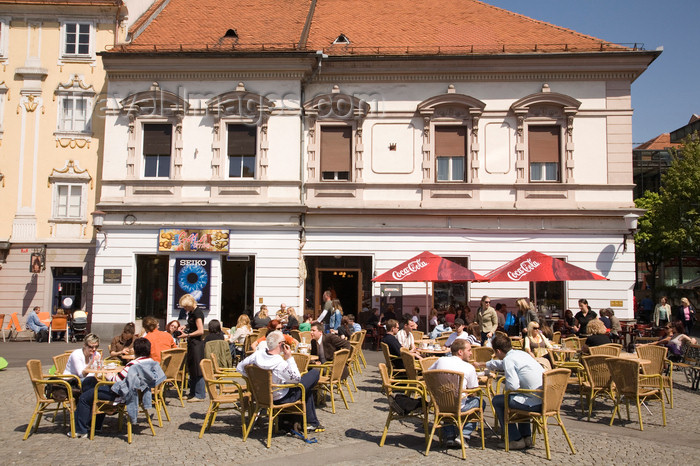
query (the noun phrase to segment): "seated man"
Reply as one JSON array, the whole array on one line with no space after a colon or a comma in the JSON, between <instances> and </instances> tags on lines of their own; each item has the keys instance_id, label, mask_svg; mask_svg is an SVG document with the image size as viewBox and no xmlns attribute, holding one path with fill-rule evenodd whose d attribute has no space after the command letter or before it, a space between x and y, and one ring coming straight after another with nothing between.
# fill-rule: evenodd
<instances>
[{"instance_id":1,"label":"seated man","mask_svg":"<svg viewBox=\"0 0 700 466\"><path fill-rule=\"evenodd\" d=\"M352 328L353 332L357 332L362 330L361 325L355 322L355 317L352 313L347 316L348 318L350 327Z\"/></svg>"},{"instance_id":2,"label":"seated man","mask_svg":"<svg viewBox=\"0 0 700 466\"><path fill-rule=\"evenodd\" d=\"M415 340L413 334L412 335L413 326L415 326L415 322L409 318L403 322L403 328L398 332L396 336L399 342L403 348L408 349L413 356L417 358L421 358L421 357L416 350Z\"/></svg>"},{"instance_id":3,"label":"seated man","mask_svg":"<svg viewBox=\"0 0 700 466\"><path fill-rule=\"evenodd\" d=\"M147 334L144 336L151 344L151 349L150 358L160 363L161 361L161 351L177 347L172 337L169 333L159 330L159 322L154 316L148 316L143 319L142 325Z\"/></svg>"},{"instance_id":4,"label":"seated man","mask_svg":"<svg viewBox=\"0 0 700 466\"><path fill-rule=\"evenodd\" d=\"M95 386L94 385L90 388L86 390L84 386L83 392L78 401L76 412L76 438L80 438L87 437L90 429ZM106 379L116 382L126 379L129 370L136 365L142 364L148 361L157 364L150 358L151 350L151 342L145 338L139 338L134 341L133 347L135 359L127 363L125 367L118 373L113 375L107 374ZM112 401L117 399L117 393L113 392L111 386L101 386L98 390L98 398L101 400L108 400ZM100 431L104 420L105 414L101 414L96 417L95 431ZM86 345L89 338L86 338Z\"/></svg>"},{"instance_id":5,"label":"seated man","mask_svg":"<svg viewBox=\"0 0 700 466\"><path fill-rule=\"evenodd\" d=\"M452 330L450 326L446 324L444 316L440 316L438 319L438 325L431 331L430 336L431 339L435 339L439 337L444 333L451 332Z\"/></svg>"},{"instance_id":6,"label":"seated man","mask_svg":"<svg viewBox=\"0 0 700 466\"><path fill-rule=\"evenodd\" d=\"M492 346L496 360L492 360L486 363L486 367L490 370L496 370L505 372L505 390L530 389L542 389L542 377L544 370L540 364L526 352L512 349L510 339L502 334L495 334L492 340ZM509 449L517 450L532 446L531 429L530 422L509 425ZM542 399L530 394L515 394L510 396L508 403L510 408L529 411L540 411L542 406ZM505 404L504 395L496 395L493 399L493 406L499 419L499 424L503 426ZM504 448L506 442L502 442L499 446Z\"/></svg>"},{"instance_id":7,"label":"seated man","mask_svg":"<svg viewBox=\"0 0 700 466\"><path fill-rule=\"evenodd\" d=\"M40 307L36 305L27 317L26 323L26 327L31 330L37 335L43 330L44 331L48 332L48 326L43 323L40 319L38 315L40 311Z\"/></svg>"},{"instance_id":8,"label":"seated man","mask_svg":"<svg viewBox=\"0 0 700 466\"><path fill-rule=\"evenodd\" d=\"M403 369L404 367L401 357L401 345L396 336L399 330L399 325L397 321L393 319L388 319L385 324L387 334L383 336L381 341L387 345L389 349L389 353L393 356L399 357L392 362L395 369Z\"/></svg>"},{"instance_id":9,"label":"seated man","mask_svg":"<svg viewBox=\"0 0 700 466\"><path fill-rule=\"evenodd\" d=\"M272 383L277 384L300 383L305 387L305 395L307 422L307 431L312 432L321 432L326 429L319 423L316 414L314 400L314 388L318 381L320 374L318 370L310 370L301 376L295 361L291 354L291 347L285 343L283 332L274 330L268 334L266 340L266 349L254 352L237 365L237 369L242 375L246 376L245 368L251 364L264 369L272 371ZM281 404L294 402L301 398L301 388L296 387L292 388L282 388L273 392L274 404Z\"/></svg>"},{"instance_id":10,"label":"seated man","mask_svg":"<svg viewBox=\"0 0 700 466\"><path fill-rule=\"evenodd\" d=\"M335 334L330 333L326 334L323 333L323 324L315 321L311 326L310 334L312 339L311 342L311 354L319 357L319 362L324 363L328 361L332 361L334 356L335 351L343 349L350 349L351 345L349 341Z\"/></svg>"},{"instance_id":11,"label":"seated man","mask_svg":"<svg viewBox=\"0 0 700 466\"><path fill-rule=\"evenodd\" d=\"M445 344L446 347L450 347L455 341L460 339L467 340L469 336L465 329L465 324L464 320L460 318L456 318L454 321L454 326L455 330L449 337Z\"/></svg>"},{"instance_id":12,"label":"seated man","mask_svg":"<svg viewBox=\"0 0 700 466\"><path fill-rule=\"evenodd\" d=\"M475 368L468 361L472 358L471 345L465 339L458 339L450 347L451 353L451 357L441 357L428 369L433 370L447 370L460 372L464 374L462 389L472 389L478 387L478 380ZM447 439L447 446L461 446L459 437L456 434L456 426L452 424L445 427L443 433ZM461 411L467 411L479 406L479 398L474 396L471 396L462 398ZM463 434L465 441L468 441L476 426L476 422L470 422L465 424Z\"/></svg>"}]
</instances>

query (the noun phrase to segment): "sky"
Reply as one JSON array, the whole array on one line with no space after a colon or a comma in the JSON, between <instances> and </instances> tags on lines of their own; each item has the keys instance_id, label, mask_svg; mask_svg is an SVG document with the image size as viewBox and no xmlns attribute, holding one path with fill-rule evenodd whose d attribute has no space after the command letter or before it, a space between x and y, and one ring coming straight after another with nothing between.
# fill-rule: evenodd
<instances>
[{"instance_id":1,"label":"sky","mask_svg":"<svg viewBox=\"0 0 700 466\"><path fill-rule=\"evenodd\" d=\"M693 114L700 114L700 53L697 46L697 28L700 21L700 0L481 0L486 3L539 20L567 28L611 42L622 44L641 43L647 51L663 47L663 52L632 85L633 129L633 140L636 145L651 139L662 133L670 132L687 124Z\"/></svg>"}]
</instances>

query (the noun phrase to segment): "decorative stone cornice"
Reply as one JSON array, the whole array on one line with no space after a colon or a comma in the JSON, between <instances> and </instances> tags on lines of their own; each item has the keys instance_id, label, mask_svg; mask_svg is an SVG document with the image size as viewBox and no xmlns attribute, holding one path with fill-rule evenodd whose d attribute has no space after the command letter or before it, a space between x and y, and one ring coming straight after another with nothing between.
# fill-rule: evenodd
<instances>
[{"instance_id":1,"label":"decorative stone cornice","mask_svg":"<svg viewBox=\"0 0 700 466\"><path fill-rule=\"evenodd\" d=\"M162 90L157 82L154 82L148 91L143 91L130 95L121 101L122 112L131 116L144 116L148 115L152 116L156 115L163 116L181 115L187 112L189 108L189 103L181 97L171 92Z\"/></svg>"},{"instance_id":2,"label":"decorative stone cornice","mask_svg":"<svg viewBox=\"0 0 700 466\"><path fill-rule=\"evenodd\" d=\"M89 174L87 169L81 169L74 160L68 160L63 168L59 169L54 168L48 178L48 187L50 187L52 183L59 181L70 182L89 182L91 190L93 187L93 179Z\"/></svg>"}]
</instances>

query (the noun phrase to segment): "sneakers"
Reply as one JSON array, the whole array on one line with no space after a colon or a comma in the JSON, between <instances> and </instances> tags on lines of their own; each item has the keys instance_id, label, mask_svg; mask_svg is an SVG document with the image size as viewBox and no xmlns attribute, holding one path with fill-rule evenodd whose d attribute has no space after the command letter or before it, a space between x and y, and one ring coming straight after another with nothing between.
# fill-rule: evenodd
<instances>
[{"instance_id":1,"label":"sneakers","mask_svg":"<svg viewBox=\"0 0 700 466\"><path fill-rule=\"evenodd\" d=\"M526 448L526 442L524 438L514 441L511 440L509 443L509 450L521 450ZM498 445L499 448L505 449L505 442L500 442ZM531 438L530 436L530 440L531 442Z\"/></svg>"},{"instance_id":2,"label":"sneakers","mask_svg":"<svg viewBox=\"0 0 700 466\"><path fill-rule=\"evenodd\" d=\"M325 427L320 424L316 424L318 425L307 425L307 432L310 433L317 433L326 431Z\"/></svg>"},{"instance_id":3,"label":"sneakers","mask_svg":"<svg viewBox=\"0 0 700 466\"><path fill-rule=\"evenodd\" d=\"M186 399L188 400L186 401L191 402L201 402L205 401L205 398L190 397Z\"/></svg>"},{"instance_id":4,"label":"sneakers","mask_svg":"<svg viewBox=\"0 0 700 466\"><path fill-rule=\"evenodd\" d=\"M404 416L407 414L406 413L403 408L399 405L393 396L390 396L388 401L391 408L394 412L400 416Z\"/></svg>"},{"instance_id":5,"label":"sneakers","mask_svg":"<svg viewBox=\"0 0 700 466\"><path fill-rule=\"evenodd\" d=\"M89 433L79 434L81 433L76 433L75 436L76 439L89 438ZM70 432L67 432L67 436L70 438L72 438Z\"/></svg>"}]
</instances>

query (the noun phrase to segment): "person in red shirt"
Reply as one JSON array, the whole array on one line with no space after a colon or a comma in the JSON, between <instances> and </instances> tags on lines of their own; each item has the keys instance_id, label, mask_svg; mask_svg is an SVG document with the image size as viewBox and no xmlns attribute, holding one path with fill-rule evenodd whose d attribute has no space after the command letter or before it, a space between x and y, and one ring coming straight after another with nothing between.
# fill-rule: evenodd
<instances>
[{"instance_id":1,"label":"person in red shirt","mask_svg":"<svg viewBox=\"0 0 700 466\"><path fill-rule=\"evenodd\" d=\"M151 348L150 357L157 362L161 362L161 351L177 347L172 335L170 333L159 330L159 323L157 319L152 316L148 316L143 319L142 324L147 333L144 337L151 342Z\"/></svg>"}]
</instances>

